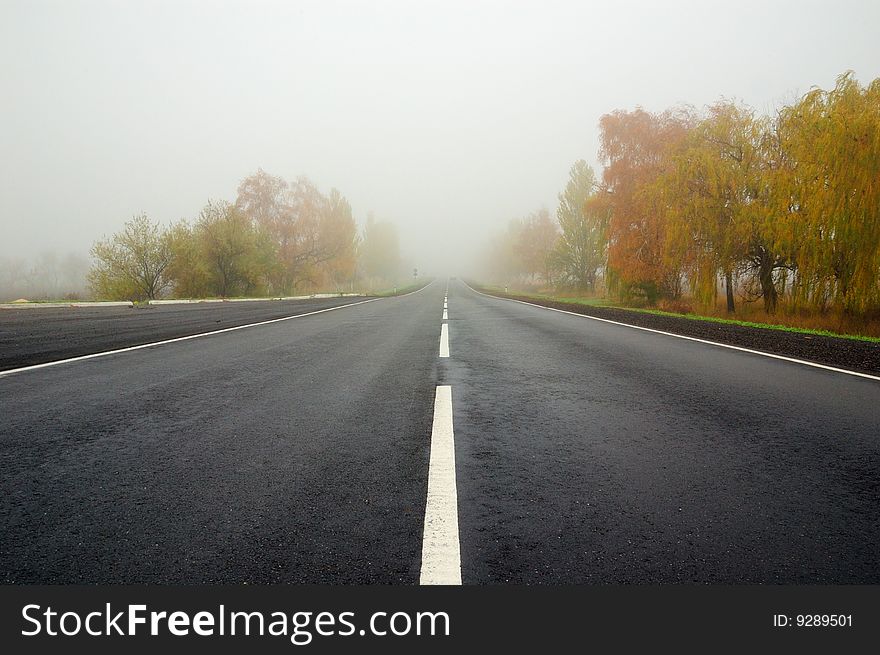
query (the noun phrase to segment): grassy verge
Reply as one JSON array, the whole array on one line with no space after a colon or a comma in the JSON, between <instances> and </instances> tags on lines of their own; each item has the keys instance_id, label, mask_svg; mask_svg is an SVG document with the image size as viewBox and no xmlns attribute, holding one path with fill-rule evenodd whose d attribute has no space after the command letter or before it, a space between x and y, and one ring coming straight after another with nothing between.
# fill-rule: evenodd
<instances>
[{"instance_id":1,"label":"grassy verge","mask_svg":"<svg viewBox=\"0 0 880 655\"><path fill-rule=\"evenodd\" d=\"M576 305L580 305L609 308L628 312L650 314L699 321L781 331L800 334L839 338L876 343L880 343L880 337L874 337L855 334L840 333L826 330L795 327L783 324L758 322L701 315L697 314L671 312L655 309L636 308L621 306L603 298L581 298L549 295L528 292L506 291L499 287L479 285L480 289L492 294L502 295Z\"/></svg>"},{"instance_id":2,"label":"grassy verge","mask_svg":"<svg viewBox=\"0 0 880 655\"><path fill-rule=\"evenodd\" d=\"M762 323L750 321L692 314L684 314L651 309L617 307L629 311L665 316L670 316L716 323L737 325L747 327L767 329L811 335L815 335L880 343L880 338L862 335L848 334L809 328L803 328L773 323Z\"/></svg>"}]
</instances>

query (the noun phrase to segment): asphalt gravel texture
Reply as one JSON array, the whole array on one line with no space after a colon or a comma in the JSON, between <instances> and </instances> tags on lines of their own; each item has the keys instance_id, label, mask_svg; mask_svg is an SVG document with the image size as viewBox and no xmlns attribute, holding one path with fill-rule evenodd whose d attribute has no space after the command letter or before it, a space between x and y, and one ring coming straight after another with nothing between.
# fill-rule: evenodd
<instances>
[{"instance_id":1,"label":"asphalt gravel texture","mask_svg":"<svg viewBox=\"0 0 880 655\"><path fill-rule=\"evenodd\" d=\"M418 583L435 387L452 385L462 577L465 584L680 583L879 583L880 526L880 382L479 295L458 280L449 282L449 358L437 358L445 282L438 281L419 292L296 319L0 377L0 580L5 583ZM89 347L102 350L115 340L114 320L108 318Z\"/></svg>"}]
</instances>

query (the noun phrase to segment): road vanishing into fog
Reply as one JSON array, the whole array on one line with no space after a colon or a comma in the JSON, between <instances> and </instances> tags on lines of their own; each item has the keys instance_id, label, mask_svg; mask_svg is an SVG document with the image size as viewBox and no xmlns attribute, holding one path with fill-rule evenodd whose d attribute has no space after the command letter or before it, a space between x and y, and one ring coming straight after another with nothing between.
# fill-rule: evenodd
<instances>
[{"instance_id":1,"label":"road vanishing into fog","mask_svg":"<svg viewBox=\"0 0 880 655\"><path fill-rule=\"evenodd\" d=\"M371 300L349 298L282 306L259 303L180 310L37 310L46 319L23 318L25 309L0 313L0 431L0 575L3 583L451 583L478 584L517 583L880 583L880 381L864 378L483 296L456 279L439 281L411 295ZM17 367L275 318L298 317L108 355L10 372Z\"/></svg>"}]
</instances>

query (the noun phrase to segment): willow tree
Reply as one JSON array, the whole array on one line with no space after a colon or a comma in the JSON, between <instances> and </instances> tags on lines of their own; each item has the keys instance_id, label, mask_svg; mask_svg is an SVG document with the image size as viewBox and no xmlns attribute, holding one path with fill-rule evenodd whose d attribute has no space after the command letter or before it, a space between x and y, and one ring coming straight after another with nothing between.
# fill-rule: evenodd
<instances>
[{"instance_id":1,"label":"willow tree","mask_svg":"<svg viewBox=\"0 0 880 655\"><path fill-rule=\"evenodd\" d=\"M724 280L727 312L735 312L734 274L751 255L752 246L756 243L753 208L762 163L759 150L762 126L749 108L730 102L719 102L710 108L707 116L690 131L682 148L673 157L674 165L668 168L657 182L659 191L666 194L667 222L666 253L671 265L685 269L695 298L706 306L715 302L719 277Z\"/></svg>"},{"instance_id":2,"label":"willow tree","mask_svg":"<svg viewBox=\"0 0 880 655\"><path fill-rule=\"evenodd\" d=\"M637 108L634 112L616 111L600 118L600 155L606 165L603 174L603 193L610 211L608 238L608 281L622 295L629 295L637 289L651 302L660 295L677 296L680 292L681 272L668 266L664 254L666 231L664 197L651 189L658 178L671 163L671 154L683 143L692 122L688 112L668 112L653 114Z\"/></svg>"},{"instance_id":3,"label":"willow tree","mask_svg":"<svg viewBox=\"0 0 880 655\"><path fill-rule=\"evenodd\" d=\"M828 300L846 313L864 313L878 305L880 264L880 80L876 80L867 88L862 87L850 72L839 76L833 90L815 89L782 113L784 145L797 161L797 173L792 182L798 205L799 222L792 226L792 237L798 244L799 298L823 307Z\"/></svg>"}]
</instances>

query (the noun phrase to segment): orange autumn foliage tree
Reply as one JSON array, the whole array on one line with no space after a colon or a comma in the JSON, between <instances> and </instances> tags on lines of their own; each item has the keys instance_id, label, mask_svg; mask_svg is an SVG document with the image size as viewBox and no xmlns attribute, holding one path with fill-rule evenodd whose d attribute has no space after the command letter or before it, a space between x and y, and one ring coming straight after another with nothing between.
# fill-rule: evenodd
<instances>
[{"instance_id":1,"label":"orange autumn foliage tree","mask_svg":"<svg viewBox=\"0 0 880 655\"><path fill-rule=\"evenodd\" d=\"M348 202L336 189L332 189L329 196L324 196L308 178L300 177L291 184L280 178L261 170L242 181L235 206L250 219L271 252L266 264L265 273L269 288L276 294L294 293L299 285L306 283L313 287L332 286L338 290L352 281L355 274L356 252L358 238L356 225Z\"/></svg>"},{"instance_id":2,"label":"orange autumn foliage tree","mask_svg":"<svg viewBox=\"0 0 880 655\"><path fill-rule=\"evenodd\" d=\"M734 312L745 303L758 302L766 314L775 314L781 305L786 313L831 313L856 325L880 318L880 78L863 87L850 71L840 76L831 90L815 89L771 116L761 116L742 104L723 100L698 113L688 108L655 113L617 110L600 119L600 158L605 168L595 191L591 171L583 160L573 166L556 215L561 231L549 260L536 255L536 246L553 240L551 229L540 230L548 239L538 240L528 221L513 221L496 242L490 258L505 279L534 285L537 280L593 294L603 286L625 301L652 304L661 299L674 300L689 291L688 302L712 311L723 288L728 312Z\"/></svg>"},{"instance_id":3,"label":"orange autumn foliage tree","mask_svg":"<svg viewBox=\"0 0 880 655\"><path fill-rule=\"evenodd\" d=\"M655 181L671 166L673 153L683 145L693 118L685 111L653 114L637 108L632 112L616 111L600 118L600 156L605 164L602 193L610 210L608 233L606 283L622 297L644 296L651 303L661 295L678 296L681 288L681 272L667 265L662 254L666 237L666 214L663 194L654 192Z\"/></svg>"}]
</instances>

